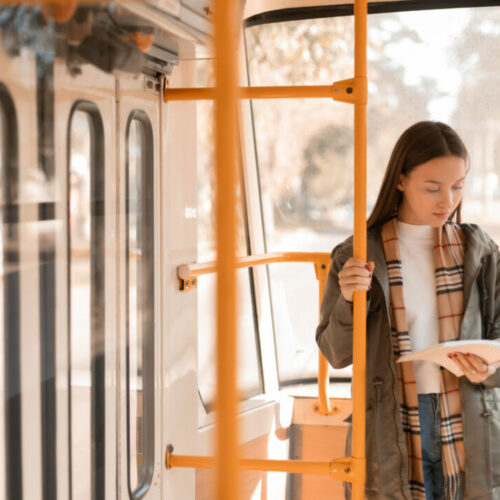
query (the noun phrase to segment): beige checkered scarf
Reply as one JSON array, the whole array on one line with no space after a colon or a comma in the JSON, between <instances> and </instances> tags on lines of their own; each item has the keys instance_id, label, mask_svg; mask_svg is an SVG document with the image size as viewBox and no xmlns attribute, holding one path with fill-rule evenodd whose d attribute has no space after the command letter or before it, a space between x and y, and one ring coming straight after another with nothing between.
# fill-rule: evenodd
<instances>
[{"instance_id":1,"label":"beige checkered scarf","mask_svg":"<svg viewBox=\"0 0 500 500\"><path fill-rule=\"evenodd\" d=\"M458 339L463 315L463 260L465 239L458 225L447 223L440 229L436 229L434 249L435 277L440 342ZM443 498L447 500L461 499L463 495L463 481L465 465L465 456L461 410L461 404L458 378L441 367L441 432L443 471ZM402 421L408 448L410 488L414 499L425 499L418 408L418 400L413 363L396 363ZM412 351L405 309L396 216L384 224L381 232L389 279L391 310L391 333L394 356L396 360L401 356Z\"/></svg>"}]
</instances>

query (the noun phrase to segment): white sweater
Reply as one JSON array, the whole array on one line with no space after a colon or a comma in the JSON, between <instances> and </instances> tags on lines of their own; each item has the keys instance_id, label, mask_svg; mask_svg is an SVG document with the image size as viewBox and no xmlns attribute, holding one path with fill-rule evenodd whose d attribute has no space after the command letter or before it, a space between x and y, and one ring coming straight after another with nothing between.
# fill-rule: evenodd
<instances>
[{"instance_id":1,"label":"white sweater","mask_svg":"<svg viewBox=\"0 0 500 500\"><path fill-rule=\"evenodd\" d=\"M430 226L409 224L398 221L398 229L399 243L402 267L403 292L412 351L419 351L439 343L439 328L437 316L437 303L435 287L433 245L434 247L434 228ZM440 370L437 364L426 361L414 362L417 391L420 394L440 392Z\"/></svg>"}]
</instances>

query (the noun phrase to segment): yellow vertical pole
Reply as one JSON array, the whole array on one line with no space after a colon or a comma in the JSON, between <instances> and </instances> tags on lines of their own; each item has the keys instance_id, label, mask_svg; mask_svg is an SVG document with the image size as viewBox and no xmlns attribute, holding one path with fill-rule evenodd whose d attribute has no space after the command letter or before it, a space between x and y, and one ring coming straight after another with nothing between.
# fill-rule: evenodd
<instances>
[{"instance_id":1,"label":"yellow vertical pole","mask_svg":"<svg viewBox=\"0 0 500 500\"><path fill-rule=\"evenodd\" d=\"M353 354L353 458L359 460L363 465L361 469L363 478L357 477L353 485L353 500L364 500L364 486L366 473L365 444L366 425L365 418L366 364L366 292L355 292L354 297L353 340L354 349ZM366 112L366 97L359 103L355 103L354 118L354 257L366 261ZM354 8L355 18L355 78L367 78L366 46L367 42L367 0L355 0ZM366 85L362 86L366 93Z\"/></svg>"},{"instance_id":2,"label":"yellow vertical pole","mask_svg":"<svg viewBox=\"0 0 500 500\"><path fill-rule=\"evenodd\" d=\"M318 383L319 411L321 415L328 415L331 411L328 393L329 380L328 373L328 362L319 349L318 350ZM317 272L319 287L319 320L321 320L321 305L323 298L326 281L326 273Z\"/></svg>"},{"instance_id":3,"label":"yellow vertical pole","mask_svg":"<svg viewBox=\"0 0 500 500\"><path fill-rule=\"evenodd\" d=\"M217 369L216 470L216 499L221 500L237 500L238 496L237 435L237 383L236 360L237 351L236 338L236 310L237 306L235 281L236 275L236 154L235 131L237 127L237 43L239 2L235 0L215 0L214 9L215 33L215 66L216 88L215 113L216 124L216 201L217 249Z\"/></svg>"}]
</instances>

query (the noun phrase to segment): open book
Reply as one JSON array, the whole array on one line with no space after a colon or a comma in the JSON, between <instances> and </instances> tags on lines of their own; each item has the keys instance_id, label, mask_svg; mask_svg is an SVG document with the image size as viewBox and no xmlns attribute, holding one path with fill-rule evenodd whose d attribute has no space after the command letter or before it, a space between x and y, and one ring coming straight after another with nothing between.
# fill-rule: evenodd
<instances>
[{"instance_id":1,"label":"open book","mask_svg":"<svg viewBox=\"0 0 500 500\"><path fill-rule=\"evenodd\" d=\"M414 361L421 360L430 361L438 364L451 372L458 377L462 376L463 372L459 367L452 359L448 358L448 353L456 352L469 353L474 354L482 358L486 363L491 364L500 361L500 341L482 340L465 340L461 341L451 341L438 344L425 350L404 355L399 358L398 362Z\"/></svg>"}]
</instances>

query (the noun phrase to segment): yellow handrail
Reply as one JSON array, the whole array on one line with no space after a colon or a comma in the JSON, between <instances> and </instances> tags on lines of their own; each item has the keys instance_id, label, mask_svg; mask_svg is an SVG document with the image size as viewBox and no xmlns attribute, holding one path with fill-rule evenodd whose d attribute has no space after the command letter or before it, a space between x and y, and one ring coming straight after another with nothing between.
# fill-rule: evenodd
<instances>
[{"instance_id":1,"label":"yellow handrail","mask_svg":"<svg viewBox=\"0 0 500 500\"><path fill-rule=\"evenodd\" d=\"M237 213L236 208L237 163L236 132L238 128L237 115L237 39L240 23L239 2L232 0L214 0L215 48L215 68L216 90L215 110L216 206L216 251L217 258L216 325L217 337L216 341L217 363L216 368L217 378L216 401L217 406L215 435L216 465L216 499L221 500L237 500L239 496L238 479L238 452L237 443L238 435L237 408L238 397L236 364L237 360L237 297L235 260L236 256Z\"/></svg>"},{"instance_id":2,"label":"yellow handrail","mask_svg":"<svg viewBox=\"0 0 500 500\"><path fill-rule=\"evenodd\" d=\"M362 463L356 460L352 457L346 457L325 462L294 460L253 459L239 458L238 463L242 470L251 471L270 471L303 474L328 475L332 478L355 484L358 480L359 475L358 471ZM179 455L173 454L173 448L170 444L167 448L165 459L166 468L186 468L207 469L215 467L215 458L207 456Z\"/></svg>"},{"instance_id":3,"label":"yellow handrail","mask_svg":"<svg viewBox=\"0 0 500 500\"><path fill-rule=\"evenodd\" d=\"M289 262L303 263L308 262L322 264L329 266L330 261L328 253L314 252L275 252L266 254L246 256L237 258L235 264L236 268L243 268L261 265L265 264ZM216 264L214 260L213 262L186 264L179 265L177 269L178 278L187 280L193 277L197 277L204 274L214 273L216 270Z\"/></svg>"},{"instance_id":4,"label":"yellow handrail","mask_svg":"<svg viewBox=\"0 0 500 500\"><path fill-rule=\"evenodd\" d=\"M354 99L356 95L355 90L355 86L360 83L353 80L347 80L345 81L336 82L331 85L313 86L271 86L249 87L238 87L237 91L239 99L276 99L319 98L329 98L337 100L345 100L350 96ZM172 101L214 100L216 95L215 88L175 88L165 87L164 94L164 98L165 102Z\"/></svg>"},{"instance_id":5,"label":"yellow handrail","mask_svg":"<svg viewBox=\"0 0 500 500\"><path fill-rule=\"evenodd\" d=\"M353 409L353 430L352 455L363 464L359 471L361 475L358 482L353 484L353 500L363 500L365 496L366 462L365 438L366 434L366 403L365 399L366 389L366 291L354 292L353 302L353 378L352 387ZM367 255L366 246L366 146L367 135L366 126L367 85L363 85L363 94L358 101L354 103L354 241L353 256L364 261ZM355 79L367 82L367 0L355 0L354 7L355 35Z\"/></svg>"},{"instance_id":6,"label":"yellow handrail","mask_svg":"<svg viewBox=\"0 0 500 500\"><path fill-rule=\"evenodd\" d=\"M330 260L329 253L313 252L277 252L265 254L241 257L236 259L235 268L245 268L274 263L304 263L308 262L314 264L316 277L319 284L319 309L320 309L329 268L330 264ZM336 412L330 408L330 400L328 394L328 386L329 382L328 371L328 362L319 350L318 369L318 404L313 405L314 411L321 415L330 415ZM181 282L180 288L186 290L185 284L190 282L202 275L216 273L216 262L204 262L206 263L183 264L178 266L177 271L177 275Z\"/></svg>"}]
</instances>

